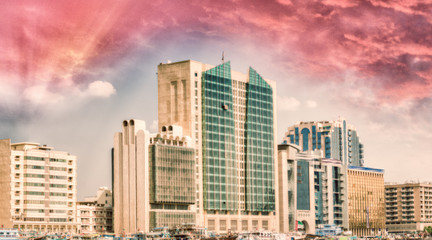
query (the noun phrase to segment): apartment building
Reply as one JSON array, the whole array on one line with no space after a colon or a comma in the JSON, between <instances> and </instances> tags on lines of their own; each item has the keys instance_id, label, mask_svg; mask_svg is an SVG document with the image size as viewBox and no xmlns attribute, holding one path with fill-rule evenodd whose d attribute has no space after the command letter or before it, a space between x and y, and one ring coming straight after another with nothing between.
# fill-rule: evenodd
<instances>
[{"instance_id":1,"label":"apartment building","mask_svg":"<svg viewBox=\"0 0 432 240\"><path fill-rule=\"evenodd\" d=\"M17 228L23 231L60 232L77 232L76 215L76 169L77 157L66 152L60 151L56 151L51 147L37 143L26 142L11 144L10 139L0 140L0 188L3 192L0 196L0 226Z\"/></svg>"},{"instance_id":2,"label":"apartment building","mask_svg":"<svg viewBox=\"0 0 432 240\"><path fill-rule=\"evenodd\" d=\"M407 232L423 231L425 227L432 226L432 183L428 182L421 183L419 182L407 182L405 183L386 183L385 186L386 221L386 227L388 232L400 233Z\"/></svg>"},{"instance_id":3,"label":"apartment building","mask_svg":"<svg viewBox=\"0 0 432 240\"><path fill-rule=\"evenodd\" d=\"M92 234L97 233L113 232L113 224L112 217L113 219L112 196L112 191L106 187L102 187L97 190L97 195L92 197L86 197L84 201L77 202L77 215L78 233Z\"/></svg>"}]
</instances>

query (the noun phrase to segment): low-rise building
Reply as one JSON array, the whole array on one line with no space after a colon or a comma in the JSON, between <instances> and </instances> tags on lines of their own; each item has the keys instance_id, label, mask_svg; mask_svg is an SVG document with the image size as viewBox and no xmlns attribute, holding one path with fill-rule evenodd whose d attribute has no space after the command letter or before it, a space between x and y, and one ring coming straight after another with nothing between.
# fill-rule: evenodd
<instances>
[{"instance_id":1,"label":"low-rise building","mask_svg":"<svg viewBox=\"0 0 432 240\"><path fill-rule=\"evenodd\" d=\"M77 157L66 152L60 151L56 151L51 147L37 143L26 142L11 144L10 139L2 139L0 143L0 226L8 228L17 228L23 231L56 232L76 232L77 228L76 219L76 167Z\"/></svg>"},{"instance_id":2,"label":"low-rise building","mask_svg":"<svg viewBox=\"0 0 432 240\"><path fill-rule=\"evenodd\" d=\"M391 233L398 233L419 231L423 231L425 227L432 226L432 183L407 182L402 184L394 183L385 183L386 222L387 231Z\"/></svg>"},{"instance_id":3,"label":"low-rise building","mask_svg":"<svg viewBox=\"0 0 432 240\"><path fill-rule=\"evenodd\" d=\"M77 202L77 212L78 230L80 233L84 233L88 234L97 233L112 232L113 230L112 211L113 213L112 204L112 191L105 187L101 187L98 191L96 196L92 197L88 197L83 201Z\"/></svg>"}]
</instances>

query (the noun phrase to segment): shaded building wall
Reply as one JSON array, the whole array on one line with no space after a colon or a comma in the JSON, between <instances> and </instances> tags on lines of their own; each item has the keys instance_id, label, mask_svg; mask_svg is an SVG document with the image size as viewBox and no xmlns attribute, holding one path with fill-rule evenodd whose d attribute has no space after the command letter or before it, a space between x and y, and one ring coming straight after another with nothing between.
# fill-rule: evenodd
<instances>
[{"instance_id":1,"label":"shaded building wall","mask_svg":"<svg viewBox=\"0 0 432 240\"><path fill-rule=\"evenodd\" d=\"M11 157L11 144L10 139L4 139L0 141L0 187L1 191L0 198L0 227L8 228L12 228L13 223L11 217Z\"/></svg>"}]
</instances>

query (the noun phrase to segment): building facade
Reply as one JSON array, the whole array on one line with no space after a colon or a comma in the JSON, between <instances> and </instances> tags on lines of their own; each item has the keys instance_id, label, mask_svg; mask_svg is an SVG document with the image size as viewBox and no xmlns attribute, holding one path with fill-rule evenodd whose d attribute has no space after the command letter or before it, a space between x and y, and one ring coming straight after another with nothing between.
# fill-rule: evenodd
<instances>
[{"instance_id":1,"label":"building facade","mask_svg":"<svg viewBox=\"0 0 432 240\"><path fill-rule=\"evenodd\" d=\"M77 157L66 152L58 151L54 151L52 147L35 143L19 143L11 144L10 139L0 140L0 189L2 189L2 193L0 197L0 225L11 228L18 228L23 231L58 232L77 232L76 215L76 167Z\"/></svg>"},{"instance_id":2,"label":"building facade","mask_svg":"<svg viewBox=\"0 0 432 240\"><path fill-rule=\"evenodd\" d=\"M129 234L141 231L148 232L155 227L171 227L184 223L195 222L196 209L195 204L195 176L194 155L195 149L190 138L183 136L181 127L171 125L162 127L162 132L157 134L149 134L145 127L145 122L133 119L123 122L123 131L115 134L113 153L113 169L114 233L119 234Z\"/></svg>"},{"instance_id":3,"label":"building facade","mask_svg":"<svg viewBox=\"0 0 432 240\"><path fill-rule=\"evenodd\" d=\"M349 228L353 233L354 235L363 236L379 235L385 233L386 226L384 188L384 170L372 168L349 166L348 169L348 197L349 205L348 209L349 219Z\"/></svg>"},{"instance_id":4,"label":"building facade","mask_svg":"<svg viewBox=\"0 0 432 240\"><path fill-rule=\"evenodd\" d=\"M298 146L290 144L279 144L278 147L278 168L279 174L278 183L279 193L278 198L279 212L278 216L279 224L279 232L286 233L295 231L297 218L296 219L297 205L297 163L295 159L296 153L300 151Z\"/></svg>"},{"instance_id":5,"label":"building facade","mask_svg":"<svg viewBox=\"0 0 432 240\"><path fill-rule=\"evenodd\" d=\"M283 144L278 145L279 183L279 210L280 232L290 232L298 230L305 231L306 233L315 234L317 229L329 225L338 227L348 229L348 202L346 173L347 169L346 166L342 165L340 160L322 158L322 151L306 152L302 152L300 147L294 144Z\"/></svg>"},{"instance_id":6,"label":"building facade","mask_svg":"<svg viewBox=\"0 0 432 240\"><path fill-rule=\"evenodd\" d=\"M91 234L98 233L113 232L113 220L112 195L112 191L105 187L99 188L95 197L88 197L83 201L77 202L77 214L78 232L80 233Z\"/></svg>"},{"instance_id":7,"label":"building facade","mask_svg":"<svg viewBox=\"0 0 432 240\"><path fill-rule=\"evenodd\" d=\"M209 230L218 232L237 231L244 231L256 229L278 229L276 215L276 180L277 167L275 163L277 156L275 141L276 121L275 83L264 79L251 67L247 75L231 70L230 61L215 67L204 63L189 60L181 62L158 65L158 120L159 126L173 124L182 126L185 133L191 137L196 146L195 158L197 186L197 195L195 200L197 215L196 224L207 226Z\"/></svg>"},{"instance_id":8,"label":"building facade","mask_svg":"<svg viewBox=\"0 0 432 240\"><path fill-rule=\"evenodd\" d=\"M315 223L318 228L326 228L323 226L334 226L339 227L342 229L349 229L348 214L348 204L347 181L347 166L342 164L340 160L321 158L315 161L314 170L314 183L315 205Z\"/></svg>"},{"instance_id":9,"label":"building facade","mask_svg":"<svg viewBox=\"0 0 432 240\"><path fill-rule=\"evenodd\" d=\"M407 182L402 184L394 183L386 183L385 186L386 220L386 226L388 232L398 233L419 231L423 231L425 227L432 226L432 183Z\"/></svg>"},{"instance_id":10,"label":"building facade","mask_svg":"<svg viewBox=\"0 0 432 240\"><path fill-rule=\"evenodd\" d=\"M316 160L320 158L319 153L305 152L300 152L300 151L296 153L295 158L296 165L295 167L297 172L296 177L297 178L296 185L297 190L296 193L296 223L297 227L294 229L297 231L303 231L306 233L315 234L316 224L315 220L316 214L315 199L315 195L314 168Z\"/></svg>"},{"instance_id":11,"label":"building facade","mask_svg":"<svg viewBox=\"0 0 432 240\"><path fill-rule=\"evenodd\" d=\"M340 118L335 121L325 121L301 122L289 127L284 138L284 143L289 143L298 145L302 151L310 151L319 150L323 151L325 158L341 160L344 165L362 166L364 165L363 148L356 130L353 126L349 124L343 119Z\"/></svg>"}]
</instances>

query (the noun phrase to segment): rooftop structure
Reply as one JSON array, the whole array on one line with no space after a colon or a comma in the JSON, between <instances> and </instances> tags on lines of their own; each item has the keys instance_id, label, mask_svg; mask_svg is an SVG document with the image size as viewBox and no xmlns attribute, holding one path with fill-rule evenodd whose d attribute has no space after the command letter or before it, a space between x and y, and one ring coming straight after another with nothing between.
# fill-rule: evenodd
<instances>
[{"instance_id":1,"label":"rooftop structure","mask_svg":"<svg viewBox=\"0 0 432 240\"><path fill-rule=\"evenodd\" d=\"M360 139L356 130L352 125L347 123L345 119L340 118L335 121L324 121L300 122L288 128L284 138L284 143L289 143L298 145L302 152L318 150L322 150L325 158L341 160L344 165L363 166L364 164L363 144L361 144Z\"/></svg>"}]
</instances>

